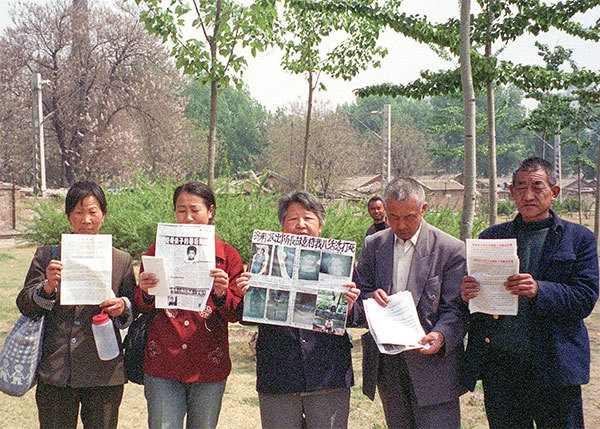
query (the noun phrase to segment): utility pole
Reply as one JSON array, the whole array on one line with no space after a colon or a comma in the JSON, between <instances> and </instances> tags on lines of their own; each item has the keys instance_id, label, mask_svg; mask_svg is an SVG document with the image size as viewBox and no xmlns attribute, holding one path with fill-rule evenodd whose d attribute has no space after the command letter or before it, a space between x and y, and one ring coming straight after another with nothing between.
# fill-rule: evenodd
<instances>
[{"instance_id":1,"label":"utility pole","mask_svg":"<svg viewBox=\"0 0 600 429\"><path fill-rule=\"evenodd\" d=\"M391 104L385 104L383 111L383 129L382 127L383 158L382 174L383 184L386 185L392 180L391 173Z\"/></svg>"},{"instance_id":2,"label":"utility pole","mask_svg":"<svg viewBox=\"0 0 600 429\"><path fill-rule=\"evenodd\" d=\"M50 82L46 80L42 80L40 73L34 73L32 77L32 99L33 103L32 114L33 136L34 156L34 168L33 191L36 195L42 196L46 189L45 151L43 125L45 119L43 115L42 96L42 86Z\"/></svg>"},{"instance_id":3,"label":"utility pole","mask_svg":"<svg viewBox=\"0 0 600 429\"><path fill-rule=\"evenodd\" d=\"M561 136L562 135L558 134L553 136L554 150L554 165L557 177L557 183L561 190L562 191L562 173L561 150ZM563 193L561 192L559 194L559 201L562 202L562 197Z\"/></svg>"}]
</instances>

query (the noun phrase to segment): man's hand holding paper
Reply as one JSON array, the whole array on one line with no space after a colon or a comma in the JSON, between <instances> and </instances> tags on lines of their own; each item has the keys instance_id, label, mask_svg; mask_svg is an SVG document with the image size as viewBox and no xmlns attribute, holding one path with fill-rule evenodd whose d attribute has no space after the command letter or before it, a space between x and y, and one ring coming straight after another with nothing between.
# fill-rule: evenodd
<instances>
[{"instance_id":1,"label":"man's hand holding paper","mask_svg":"<svg viewBox=\"0 0 600 429\"><path fill-rule=\"evenodd\" d=\"M364 301L364 305L367 321L372 335L382 353L391 354L406 350L429 347L430 342L420 324L412 295L408 290L389 296L383 290L378 290L373 294L373 298ZM390 353L389 345L401 346L398 350Z\"/></svg>"},{"instance_id":2,"label":"man's hand holding paper","mask_svg":"<svg viewBox=\"0 0 600 429\"><path fill-rule=\"evenodd\" d=\"M519 260L517 254L516 239L467 239L467 263L468 275L463 278L461 289L461 295L464 301L469 303L469 309L471 313L477 312L500 315L516 315L518 310L518 294L532 294L531 285L527 283L523 284L519 274Z\"/></svg>"}]
</instances>

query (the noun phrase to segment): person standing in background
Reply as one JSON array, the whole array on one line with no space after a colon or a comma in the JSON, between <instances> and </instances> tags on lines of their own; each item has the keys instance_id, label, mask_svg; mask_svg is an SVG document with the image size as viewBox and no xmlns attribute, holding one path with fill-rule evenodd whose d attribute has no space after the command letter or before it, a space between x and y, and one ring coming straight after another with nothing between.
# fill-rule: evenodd
<instances>
[{"instance_id":1,"label":"person standing in background","mask_svg":"<svg viewBox=\"0 0 600 429\"><path fill-rule=\"evenodd\" d=\"M373 220L373 224L367 229L366 235L368 236L380 231L389 227L389 223L387 221L386 213L384 205L382 198L378 196L375 196L368 200L368 212L370 216Z\"/></svg>"}]
</instances>

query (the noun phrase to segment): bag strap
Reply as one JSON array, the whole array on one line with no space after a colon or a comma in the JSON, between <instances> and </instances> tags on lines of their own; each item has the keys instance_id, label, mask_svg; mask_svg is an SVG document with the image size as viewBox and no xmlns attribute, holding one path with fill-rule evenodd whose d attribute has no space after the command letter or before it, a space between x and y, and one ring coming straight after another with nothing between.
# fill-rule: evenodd
<instances>
[{"instance_id":1,"label":"bag strap","mask_svg":"<svg viewBox=\"0 0 600 429\"><path fill-rule=\"evenodd\" d=\"M58 245L52 245L51 248L51 260L57 260L58 258Z\"/></svg>"}]
</instances>

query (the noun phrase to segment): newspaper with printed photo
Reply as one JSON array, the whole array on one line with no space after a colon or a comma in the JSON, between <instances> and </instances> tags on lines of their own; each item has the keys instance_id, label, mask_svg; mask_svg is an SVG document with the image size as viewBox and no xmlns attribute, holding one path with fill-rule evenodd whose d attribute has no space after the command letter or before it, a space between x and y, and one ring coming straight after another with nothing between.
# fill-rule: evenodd
<instances>
[{"instance_id":1,"label":"newspaper with printed photo","mask_svg":"<svg viewBox=\"0 0 600 429\"><path fill-rule=\"evenodd\" d=\"M250 287L245 297L243 317L243 321L295 327L340 335L344 335L348 308L344 296L346 283L351 281L356 247L355 242L259 230L254 230L248 271L253 274L249 281Z\"/></svg>"},{"instance_id":2,"label":"newspaper with printed photo","mask_svg":"<svg viewBox=\"0 0 600 429\"><path fill-rule=\"evenodd\" d=\"M181 224L175 224L159 223L156 236L156 257L163 258L169 289L168 295L156 295L155 308L167 308L200 311L204 310L213 285L213 279L210 275L210 271L215 268L215 225Z\"/></svg>"}]
</instances>

